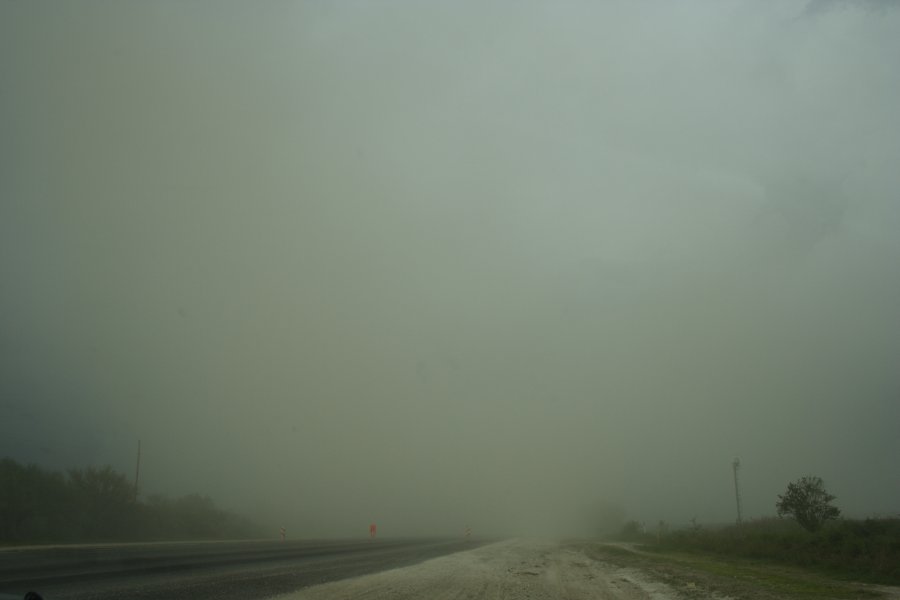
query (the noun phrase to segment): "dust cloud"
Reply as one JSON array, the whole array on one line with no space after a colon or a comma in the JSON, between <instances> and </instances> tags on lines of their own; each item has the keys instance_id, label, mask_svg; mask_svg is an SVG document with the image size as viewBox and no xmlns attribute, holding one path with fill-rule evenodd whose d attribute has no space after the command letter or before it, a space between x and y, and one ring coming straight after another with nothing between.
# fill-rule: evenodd
<instances>
[{"instance_id":1,"label":"dust cloud","mask_svg":"<svg viewBox=\"0 0 900 600\"><path fill-rule=\"evenodd\" d=\"M900 506L900 396L900 69L900 13L890 2L408 2L3 2L0 6L0 455L56 468L108 464L131 474L137 440L143 440L142 493L200 493L299 537L364 535L373 520L384 535L491 533L590 535L621 520L715 523L734 519L731 461L739 455L746 517L770 515L787 482L808 473L822 476L846 515L895 514Z\"/></svg>"}]
</instances>

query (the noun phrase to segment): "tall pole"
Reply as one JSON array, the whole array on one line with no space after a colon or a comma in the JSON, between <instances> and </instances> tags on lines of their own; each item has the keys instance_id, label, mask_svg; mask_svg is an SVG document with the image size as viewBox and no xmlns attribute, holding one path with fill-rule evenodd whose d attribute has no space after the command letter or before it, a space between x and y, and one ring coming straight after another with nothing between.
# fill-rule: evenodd
<instances>
[{"instance_id":1,"label":"tall pole","mask_svg":"<svg viewBox=\"0 0 900 600\"><path fill-rule=\"evenodd\" d=\"M742 508L738 474L740 466L739 458L735 458L732 464L733 469L735 493L737 512L737 523L742 524Z\"/></svg>"},{"instance_id":2,"label":"tall pole","mask_svg":"<svg viewBox=\"0 0 900 600\"><path fill-rule=\"evenodd\" d=\"M141 463L141 442L139 438L138 442L137 455L135 476L134 489L134 501L137 502L139 489L140 461Z\"/></svg>"}]
</instances>

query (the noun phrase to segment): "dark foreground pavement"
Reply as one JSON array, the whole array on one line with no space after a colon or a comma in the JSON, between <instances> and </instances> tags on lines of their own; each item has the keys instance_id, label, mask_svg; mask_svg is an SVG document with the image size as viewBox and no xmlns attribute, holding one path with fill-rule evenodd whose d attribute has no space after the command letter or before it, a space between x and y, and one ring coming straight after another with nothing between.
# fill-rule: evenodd
<instances>
[{"instance_id":1,"label":"dark foreground pavement","mask_svg":"<svg viewBox=\"0 0 900 600\"><path fill-rule=\"evenodd\" d=\"M231 600L263 598L317 584L409 565L437 556L478 547L478 541L454 539L394 539L290 542L270 541L63 546L0 550L0 594L14 594L22 597L27 590L38 591L46 600L203 599Z\"/></svg>"}]
</instances>

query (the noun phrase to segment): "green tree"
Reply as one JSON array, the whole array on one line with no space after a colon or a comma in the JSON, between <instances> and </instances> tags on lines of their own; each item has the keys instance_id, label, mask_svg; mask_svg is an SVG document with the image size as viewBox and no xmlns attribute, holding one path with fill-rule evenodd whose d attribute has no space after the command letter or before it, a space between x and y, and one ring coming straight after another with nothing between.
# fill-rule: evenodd
<instances>
[{"instance_id":1,"label":"green tree","mask_svg":"<svg viewBox=\"0 0 900 600\"><path fill-rule=\"evenodd\" d=\"M148 494L143 502L135 498L133 483L124 475L115 471L111 467L71 469L65 474L44 469L34 464L24 465L8 458L0 458L0 544L28 542L110 540L152 540L248 538L260 536L259 528L248 519L216 507L210 498L196 494L174 499Z\"/></svg>"},{"instance_id":2,"label":"green tree","mask_svg":"<svg viewBox=\"0 0 900 600\"><path fill-rule=\"evenodd\" d=\"M606 536L615 535L620 532L626 520L626 511L622 506L616 503L607 501L600 501L590 507L586 515L590 520L590 524L594 534L600 536Z\"/></svg>"},{"instance_id":3,"label":"green tree","mask_svg":"<svg viewBox=\"0 0 900 600\"><path fill-rule=\"evenodd\" d=\"M222 512L217 509L210 498L199 494L191 494L176 499L172 502L171 509L178 531L187 538L200 539L213 539L221 536L222 526L224 519Z\"/></svg>"},{"instance_id":4,"label":"green tree","mask_svg":"<svg viewBox=\"0 0 900 600\"><path fill-rule=\"evenodd\" d=\"M839 518L840 510L830 504L836 497L826 492L822 478L813 476L807 476L789 484L785 493L777 497L776 508L779 516L789 515L794 517L799 524L810 532L818 530L826 520Z\"/></svg>"},{"instance_id":5,"label":"green tree","mask_svg":"<svg viewBox=\"0 0 900 600\"><path fill-rule=\"evenodd\" d=\"M68 501L64 479L60 474L44 470L35 465L21 465L10 459L4 458L0 460L0 541L37 540L47 540L58 534L67 524L67 516L65 511Z\"/></svg>"},{"instance_id":6,"label":"green tree","mask_svg":"<svg viewBox=\"0 0 900 600\"><path fill-rule=\"evenodd\" d=\"M135 517L134 488L130 481L123 475L107 466L99 469L94 467L68 470L69 483L79 518L82 534L87 539L118 539L128 534Z\"/></svg>"},{"instance_id":7,"label":"green tree","mask_svg":"<svg viewBox=\"0 0 900 600\"><path fill-rule=\"evenodd\" d=\"M635 520L630 520L625 523L619 533L619 538L625 540L631 541L641 537L642 531L642 527L640 523Z\"/></svg>"}]
</instances>

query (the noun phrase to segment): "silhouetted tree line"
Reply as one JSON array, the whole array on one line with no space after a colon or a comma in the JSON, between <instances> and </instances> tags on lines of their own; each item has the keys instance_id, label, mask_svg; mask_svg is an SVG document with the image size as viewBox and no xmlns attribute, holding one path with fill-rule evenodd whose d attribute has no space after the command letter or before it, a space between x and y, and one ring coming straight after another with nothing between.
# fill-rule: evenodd
<instances>
[{"instance_id":1,"label":"silhouetted tree line","mask_svg":"<svg viewBox=\"0 0 900 600\"><path fill-rule=\"evenodd\" d=\"M172 499L155 494L144 500L136 500L134 486L125 476L109 467L71 469L64 473L48 470L35 465L24 465L8 458L0 459L0 543L87 541L130 541L196 539L233 539L259 536L259 529L248 519L217 508L209 497L194 494Z\"/></svg>"}]
</instances>

